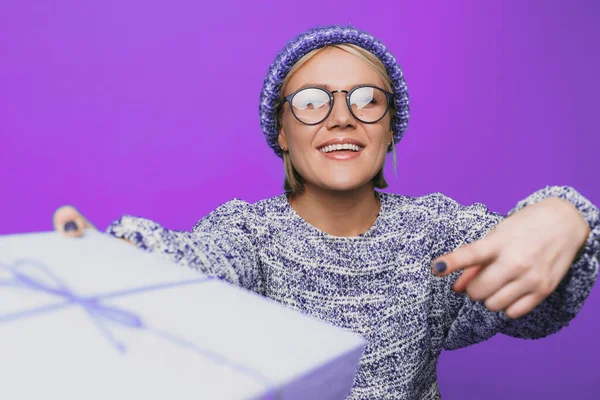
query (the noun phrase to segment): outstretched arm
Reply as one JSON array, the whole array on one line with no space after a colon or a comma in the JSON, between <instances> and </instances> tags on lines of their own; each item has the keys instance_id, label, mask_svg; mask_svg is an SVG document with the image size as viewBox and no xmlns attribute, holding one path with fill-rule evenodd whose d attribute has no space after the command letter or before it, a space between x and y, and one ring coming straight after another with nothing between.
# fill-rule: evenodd
<instances>
[{"instance_id":1,"label":"outstretched arm","mask_svg":"<svg viewBox=\"0 0 600 400\"><path fill-rule=\"evenodd\" d=\"M169 230L157 223L147 219L125 215L109 225L106 232L118 238L126 239L138 247L181 265L196 269L201 272L255 292L259 294L264 294L262 271L259 266L256 248L256 236L252 232L252 222L253 218L251 204L235 199L222 205L198 222L191 232Z\"/></svg>"},{"instance_id":2,"label":"outstretched arm","mask_svg":"<svg viewBox=\"0 0 600 400\"><path fill-rule=\"evenodd\" d=\"M435 279L438 295L448 312L445 321L450 324L443 340L443 347L447 349L461 348L487 339L499 332L515 337L534 339L544 337L559 330L570 322L581 308L597 278L600 255L600 214L598 208L569 186L548 186L521 201L506 216L491 212L481 203L465 207L451 200L447 205L453 209L439 226L444 238L441 242L447 246L434 261L447 261L448 269ZM555 200L541 203L554 197L571 203L562 209ZM465 288L468 295L454 292L453 287L463 274L457 288ZM572 205L579 213L574 214L568 208ZM506 309L512 314L513 319L506 314ZM516 304L503 310L507 304Z\"/></svg>"}]
</instances>

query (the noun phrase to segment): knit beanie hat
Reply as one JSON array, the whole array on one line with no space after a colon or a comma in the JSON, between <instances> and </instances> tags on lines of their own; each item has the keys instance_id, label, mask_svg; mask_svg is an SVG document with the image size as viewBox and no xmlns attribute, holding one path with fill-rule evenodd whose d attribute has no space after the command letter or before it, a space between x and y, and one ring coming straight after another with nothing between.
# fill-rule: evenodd
<instances>
[{"instance_id":1,"label":"knit beanie hat","mask_svg":"<svg viewBox=\"0 0 600 400\"><path fill-rule=\"evenodd\" d=\"M270 67L264 80L259 107L261 127L269 145L280 158L284 155L278 144L277 107L282 83L294 64L305 55L314 50L329 45L347 43L353 44L363 48L378 57L385 67L388 75L392 82L392 88L396 109L395 118L393 126L393 139L395 144L399 143L407 126L409 115L409 99L407 89L402 70L391 53L389 53L380 41L368 34L350 26L344 27L337 25L332 25L311 29L299 35L288 43L277 55Z\"/></svg>"}]
</instances>

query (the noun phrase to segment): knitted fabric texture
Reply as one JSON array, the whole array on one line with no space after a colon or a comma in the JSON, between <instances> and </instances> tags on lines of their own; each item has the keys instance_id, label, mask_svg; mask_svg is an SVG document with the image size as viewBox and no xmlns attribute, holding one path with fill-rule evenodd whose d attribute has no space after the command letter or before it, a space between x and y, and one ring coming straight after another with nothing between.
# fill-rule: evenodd
<instances>
[{"instance_id":1,"label":"knitted fabric texture","mask_svg":"<svg viewBox=\"0 0 600 400\"><path fill-rule=\"evenodd\" d=\"M269 145L279 157L283 156L282 150L279 146L277 140L278 133L277 124L277 107L282 83L294 64L307 54L316 49L330 45L346 43L357 45L370 52L380 59L386 69L388 75L392 82L392 89L396 110L393 128L393 137L396 144L401 140L407 127L409 116L409 98L403 72L393 56L380 41L368 34L350 26L346 27L332 25L311 29L301 34L287 44L277 55L264 80L259 107L261 127Z\"/></svg>"},{"instance_id":2,"label":"knitted fabric texture","mask_svg":"<svg viewBox=\"0 0 600 400\"><path fill-rule=\"evenodd\" d=\"M559 197L567 200L578 209L589 225L591 231L582 250L557 288L529 314L511 321L504 313L487 310L482 301L473 301L463 293L455 293L451 288L462 273L461 269L445 277L434 276L430 271L431 260L484 237L506 216L489 210L481 203L464 206L438 192L419 197L376 192L381 199L381 210L373 226L366 232L355 237L338 237L330 235L309 224L297 214L283 195L251 203L235 199L223 204L199 221L190 232L169 230L150 220L126 215L108 227L107 233L129 240L138 247L155 255L247 289L299 311L360 334L368 341L356 370L349 400L408 399L413 400L440 399L436 367L440 351L458 349L485 341L499 333L518 338L537 339L550 335L567 326L580 310L597 279L600 254L600 210L575 190L567 186L548 186L519 201L507 216L549 197ZM188 304L184 312L193 316L194 307L210 307L210 304Z\"/></svg>"}]
</instances>

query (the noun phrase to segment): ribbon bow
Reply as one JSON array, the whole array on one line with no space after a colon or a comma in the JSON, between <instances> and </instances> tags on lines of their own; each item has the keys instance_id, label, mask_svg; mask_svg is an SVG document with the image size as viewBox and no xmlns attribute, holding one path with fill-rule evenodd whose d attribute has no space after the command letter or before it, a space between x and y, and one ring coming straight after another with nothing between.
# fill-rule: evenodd
<instances>
[{"instance_id":1,"label":"ribbon bow","mask_svg":"<svg viewBox=\"0 0 600 400\"><path fill-rule=\"evenodd\" d=\"M17 321L23 319L73 306L82 307L95 325L120 353L126 353L126 345L117 339L107 327L106 322L136 329L143 329L179 346L182 346L222 364L225 364L243 374L259 381L269 390L275 390L267 378L259 372L230 360L209 350L203 349L193 343L175 336L167 332L154 329L146 325L141 318L133 312L110 305L102 304L106 299L122 297L148 292L206 282L215 278L206 276L197 279L152 285L92 296L86 296L78 295L47 267L32 259L19 259L11 265L0 264L0 286L12 287L49 294L61 299L61 302L6 314L0 314L0 324ZM279 397L281 393L277 391L268 393L264 399L274 396ZM9 279L2 279L3 271L8 273Z\"/></svg>"}]
</instances>

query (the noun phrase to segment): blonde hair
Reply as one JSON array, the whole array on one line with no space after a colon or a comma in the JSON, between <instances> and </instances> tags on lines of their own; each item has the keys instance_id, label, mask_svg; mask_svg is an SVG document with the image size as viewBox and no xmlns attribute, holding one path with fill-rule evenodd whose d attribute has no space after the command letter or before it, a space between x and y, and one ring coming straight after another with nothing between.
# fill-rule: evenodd
<instances>
[{"instance_id":1,"label":"blonde hair","mask_svg":"<svg viewBox=\"0 0 600 400\"><path fill-rule=\"evenodd\" d=\"M303 65L323 50L329 47L334 47L342 50L357 57L363 61L377 73L381 79L385 90L392 93L392 82L388 75L384 65L375 55L359 46L352 44L346 43L342 44L330 45L313 50L304 56L294 64L284 79L281 86L278 106L283 100L284 94L284 90L291 76ZM302 193L304 189L304 180L292 165L291 158L288 152L284 150L283 157L285 174L284 189L286 194L293 195ZM382 189L388 186L383 174L383 166L377 173L372 180L374 187ZM392 102L389 112L391 116L390 123L390 130L392 129L395 116L395 103ZM394 141L392 137L391 145L393 154L393 163L394 171L397 177L396 166L396 154ZM281 129L281 118L283 111L283 106L279 112L277 118L278 127Z\"/></svg>"}]
</instances>

